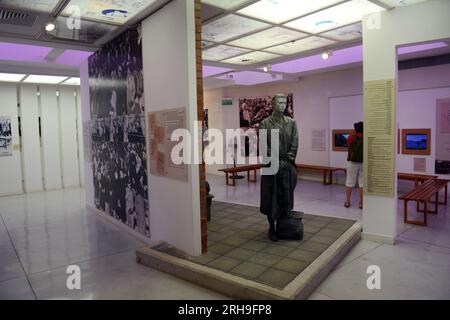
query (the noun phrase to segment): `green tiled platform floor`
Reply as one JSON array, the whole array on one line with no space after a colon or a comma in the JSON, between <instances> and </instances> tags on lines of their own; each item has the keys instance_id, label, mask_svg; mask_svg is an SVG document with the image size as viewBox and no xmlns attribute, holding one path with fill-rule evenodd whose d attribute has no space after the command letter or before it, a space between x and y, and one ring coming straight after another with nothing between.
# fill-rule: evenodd
<instances>
[{"instance_id":1,"label":"green tiled platform floor","mask_svg":"<svg viewBox=\"0 0 450 320\"><path fill-rule=\"evenodd\" d=\"M266 217L259 212L259 208L255 207L221 202L213 202L211 220L208 224L208 253L196 258L187 258L194 262L244 278L282 289L296 277L346 231L353 225L356 221L327 217L317 216L305 214L303 219L304 227L304 237L302 241L287 241L281 240L277 242L270 241L267 236L268 224Z\"/></svg>"}]
</instances>

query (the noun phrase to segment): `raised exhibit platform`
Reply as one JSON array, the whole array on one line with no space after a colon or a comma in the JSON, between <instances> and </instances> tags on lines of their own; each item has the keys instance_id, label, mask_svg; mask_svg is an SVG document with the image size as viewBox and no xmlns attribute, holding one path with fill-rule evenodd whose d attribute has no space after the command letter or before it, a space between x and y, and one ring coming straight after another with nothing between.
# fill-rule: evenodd
<instances>
[{"instance_id":1,"label":"raised exhibit platform","mask_svg":"<svg viewBox=\"0 0 450 320\"><path fill-rule=\"evenodd\" d=\"M260 213L257 207L221 202L213 202L211 222L208 223L208 253L198 257L192 257L165 243L160 243L153 246L140 249L136 252L137 262L187 280L237 299L306 299L321 282L359 240L361 235L361 222L350 220L304 214L304 234L303 241L285 241L271 242L267 237L267 224L266 217Z\"/></svg>"}]
</instances>

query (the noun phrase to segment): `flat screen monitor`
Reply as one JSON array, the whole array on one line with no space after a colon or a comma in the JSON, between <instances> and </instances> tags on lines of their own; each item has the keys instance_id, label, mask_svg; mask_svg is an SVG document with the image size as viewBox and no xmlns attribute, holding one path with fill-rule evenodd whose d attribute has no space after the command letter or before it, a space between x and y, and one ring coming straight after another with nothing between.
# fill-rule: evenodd
<instances>
[{"instance_id":1,"label":"flat screen monitor","mask_svg":"<svg viewBox=\"0 0 450 320\"><path fill-rule=\"evenodd\" d=\"M348 147L348 139L350 135L351 134L345 133L336 133L335 136L335 147Z\"/></svg>"},{"instance_id":2,"label":"flat screen monitor","mask_svg":"<svg viewBox=\"0 0 450 320\"><path fill-rule=\"evenodd\" d=\"M406 149L413 150L426 150L427 148L428 138L427 134L406 134Z\"/></svg>"}]
</instances>

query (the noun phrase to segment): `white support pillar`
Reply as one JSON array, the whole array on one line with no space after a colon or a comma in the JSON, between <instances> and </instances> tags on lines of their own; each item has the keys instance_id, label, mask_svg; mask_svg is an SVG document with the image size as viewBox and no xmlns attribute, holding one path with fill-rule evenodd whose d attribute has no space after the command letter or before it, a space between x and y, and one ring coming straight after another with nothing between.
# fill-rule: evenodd
<instances>
[{"instance_id":1,"label":"white support pillar","mask_svg":"<svg viewBox=\"0 0 450 320\"><path fill-rule=\"evenodd\" d=\"M415 5L398 8L371 16L365 17L363 21L363 41L364 55L363 64L364 82L379 80L392 80L397 81L397 47L402 45L427 42L450 38L450 21L449 17L450 7L450 0L434 0ZM363 216L363 238L390 243L394 244L396 236L397 208L396 173L388 178L393 179L394 191L392 196L369 195L365 196ZM364 111L367 116L370 106L365 101ZM395 143L390 155L395 159L396 155ZM369 147L368 137L365 133L365 150ZM368 153L365 151L364 162L368 164ZM394 103L393 116L396 117L396 107ZM366 187L370 182L371 176L365 182ZM396 129L393 134L396 140Z\"/></svg>"}]
</instances>

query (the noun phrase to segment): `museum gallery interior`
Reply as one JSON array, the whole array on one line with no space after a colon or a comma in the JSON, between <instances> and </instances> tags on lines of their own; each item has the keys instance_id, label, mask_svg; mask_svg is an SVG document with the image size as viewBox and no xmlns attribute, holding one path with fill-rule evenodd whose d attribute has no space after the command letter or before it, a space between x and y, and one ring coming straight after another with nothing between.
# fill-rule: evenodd
<instances>
[{"instance_id":1,"label":"museum gallery interior","mask_svg":"<svg viewBox=\"0 0 450 320\"><path fill-rule=\"evenodd\" d=\"M284 300L385 299L450 299L450 207L448 189L450 178L450 0L143 0L139 1L61 0L0 0L0 299L280 299ZM67 279L72 270L79 275L71 288Z\"/></svg>"}]
</instances>

